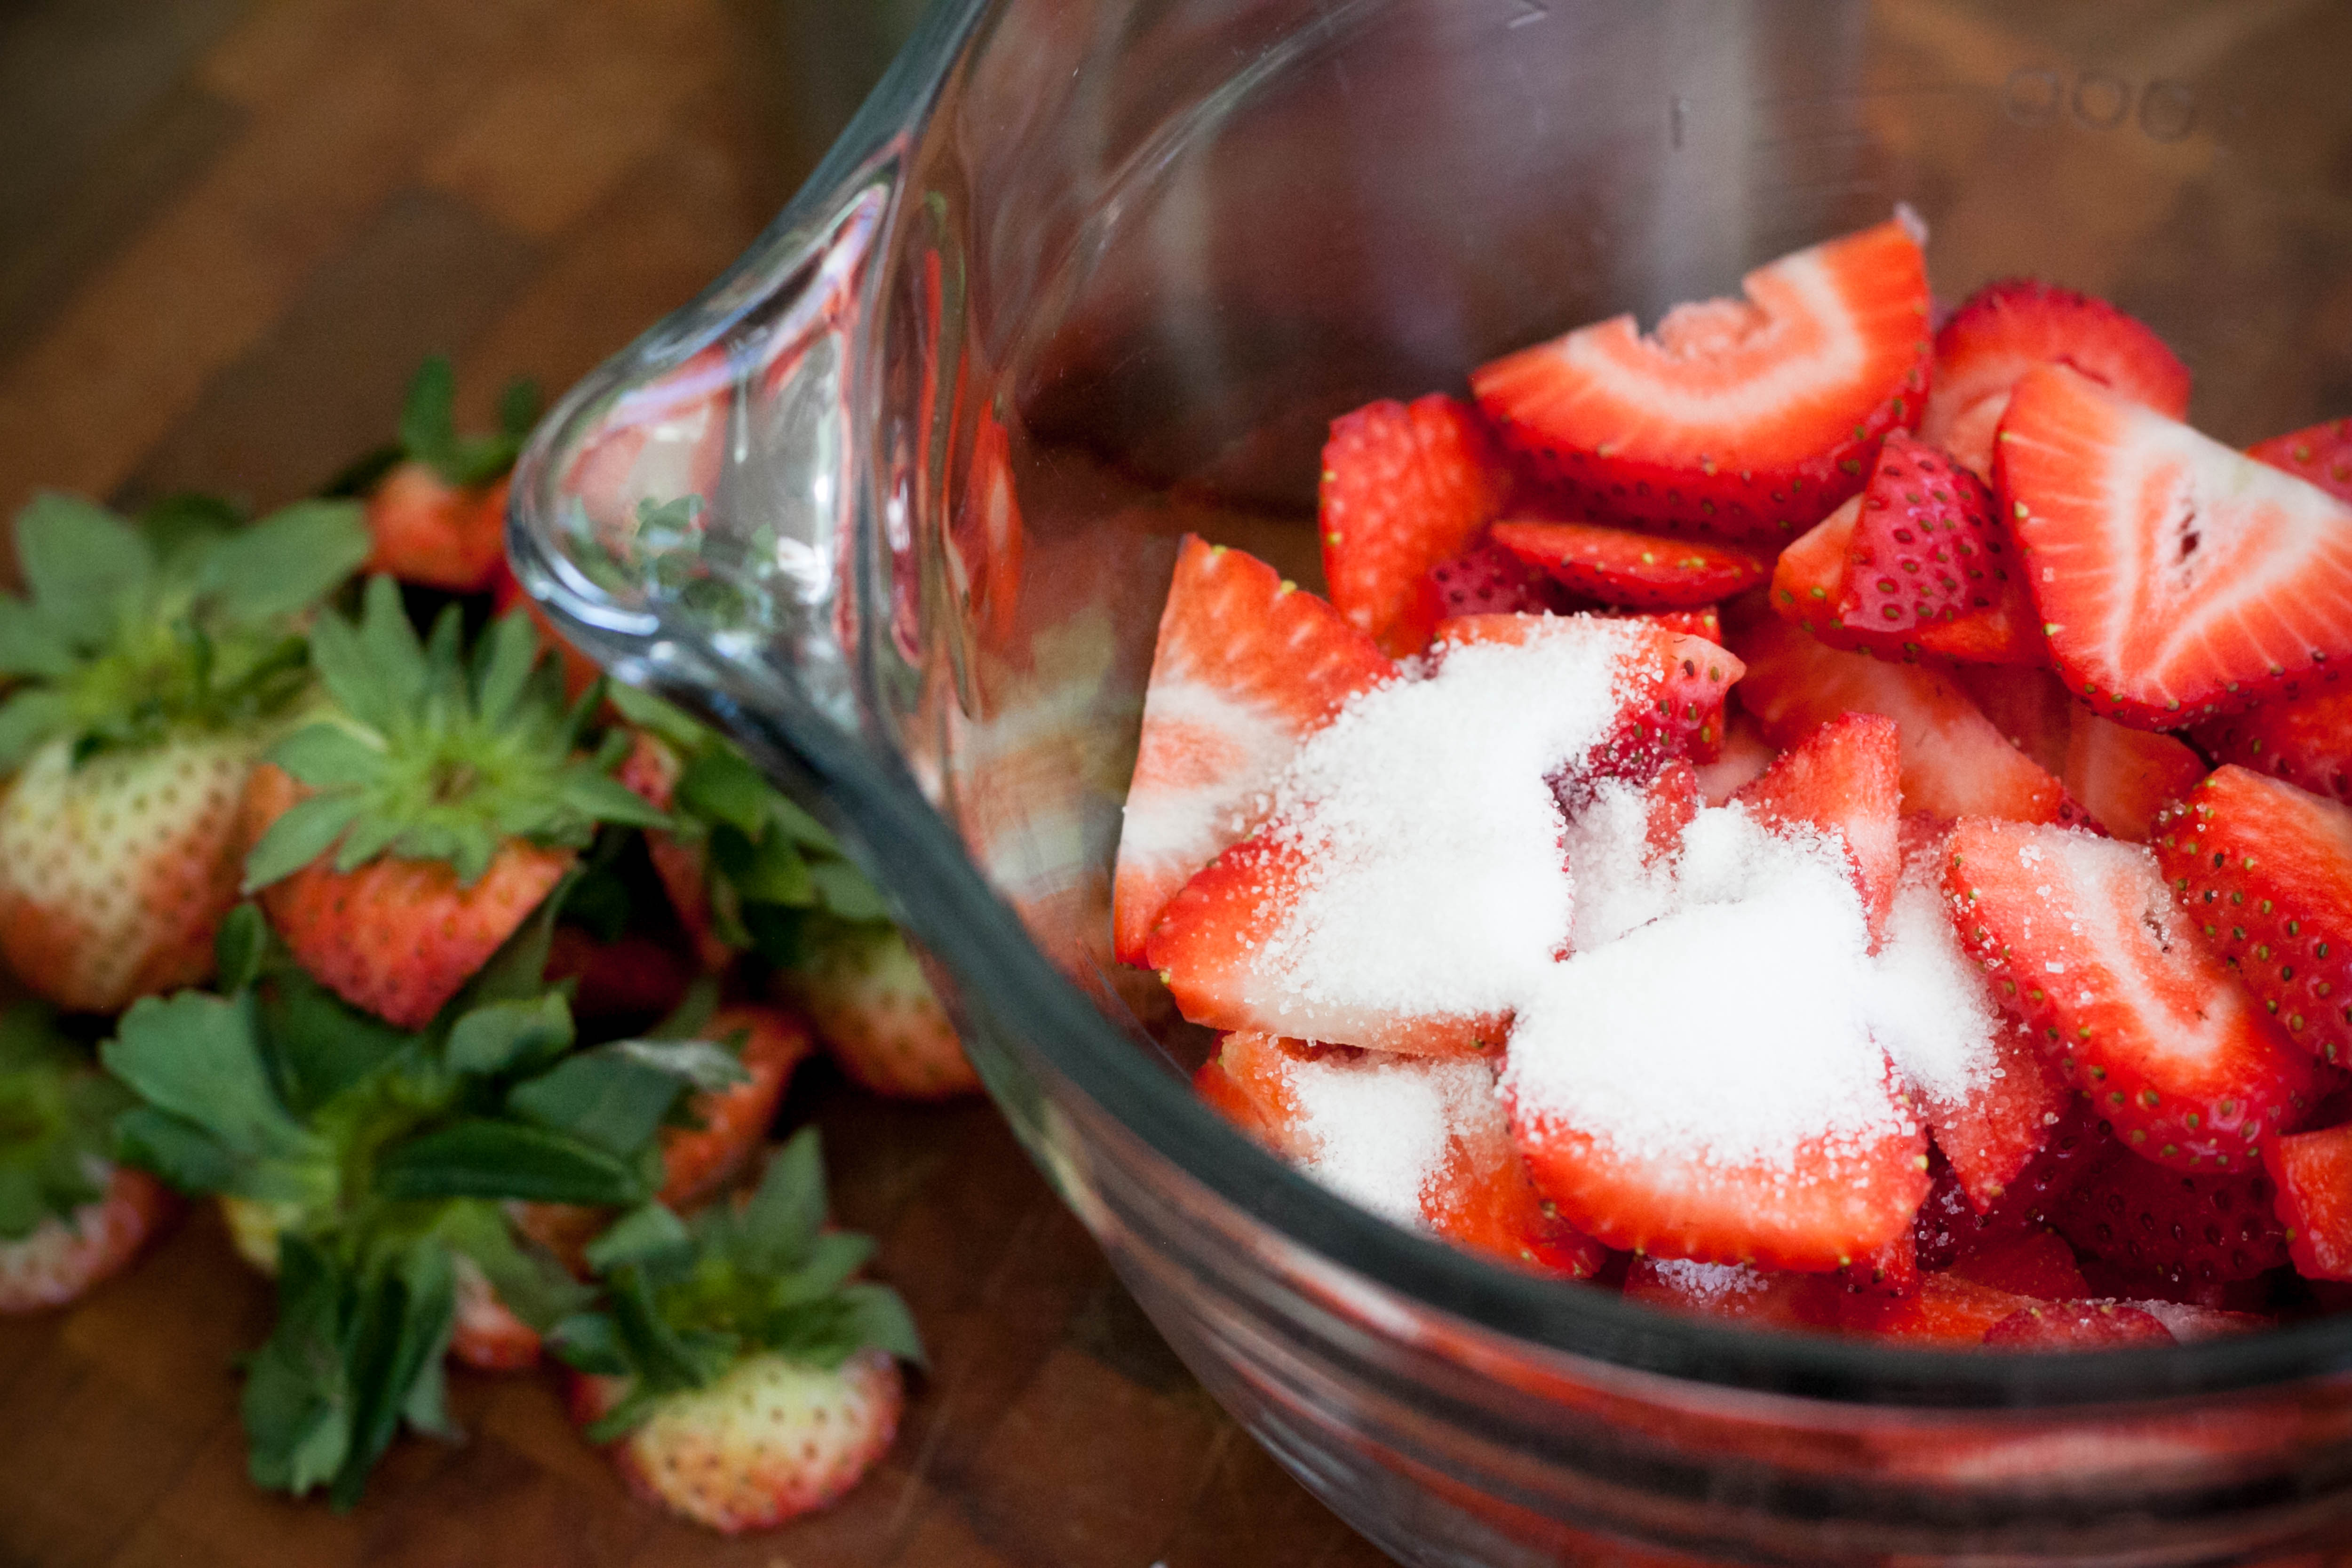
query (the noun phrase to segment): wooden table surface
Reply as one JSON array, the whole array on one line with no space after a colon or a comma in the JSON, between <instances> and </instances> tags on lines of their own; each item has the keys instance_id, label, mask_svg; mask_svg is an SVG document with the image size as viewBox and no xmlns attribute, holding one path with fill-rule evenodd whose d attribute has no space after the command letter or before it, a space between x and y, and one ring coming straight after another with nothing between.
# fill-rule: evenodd
<instances>
[{"instance_id":1,"label":"wooden table surface","mask_svg":"<svg viewBox=\"0 0 2352 1568\"><path fill-rule=\"evenodd\" d=\"M694 291L772 216L881 64L912 0L18 0L0 15L0 509L47 485L132 501L196 487L269 505L303 491L391 432L406 378L428 351L456 356L465 414L484 422L498 384L524 373L558 390ZM462 1446L404 1440L351 1516L261 1493L245 1481L234 1358L266 1332L269 1291L236 1262L210 1210L194 1212L137 1268L68 1311L0 1321L0 1568L476 1563L1069 1568L1361 1568L1382 1560L1277 1470L1181 1368L984 1103L912 1109L867 1100L820 1068L795 1088L786 1116L824 1125L842 1221L883 1239L877 1270L909 1298L936 1358L884 1466L830 1513L730 1542L634 1503L562 1418L551 1376L453 1377Z\"/></svg>"}]
</instances>

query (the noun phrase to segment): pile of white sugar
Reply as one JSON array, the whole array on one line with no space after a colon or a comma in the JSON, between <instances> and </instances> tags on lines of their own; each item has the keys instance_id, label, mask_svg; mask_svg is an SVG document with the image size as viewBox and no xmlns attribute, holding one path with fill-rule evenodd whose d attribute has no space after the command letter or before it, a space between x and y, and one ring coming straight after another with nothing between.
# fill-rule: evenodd
<instances>
[{"instance_id":1,"label":"pile of white sugar","mask_svg":"<svg viewBox=\"0 0 2352 1568\"><path fill-rule=\"evenodd\" d=\"M1339 1053L1290 1064L1284 1072L1300 1114L1295 1131L1305 1151L1299 1165L1307 1174L1362 1206L1400 1224L1424 1229L1423 1195L1445 1169L1456 1133L1478 1128L1501 1134L1502 1111L1495 1098L1492 1070L1484 1061L1465 1058L1419 1058L1369 1052L1351 1057Z\"/></svg>"}]
</instances>

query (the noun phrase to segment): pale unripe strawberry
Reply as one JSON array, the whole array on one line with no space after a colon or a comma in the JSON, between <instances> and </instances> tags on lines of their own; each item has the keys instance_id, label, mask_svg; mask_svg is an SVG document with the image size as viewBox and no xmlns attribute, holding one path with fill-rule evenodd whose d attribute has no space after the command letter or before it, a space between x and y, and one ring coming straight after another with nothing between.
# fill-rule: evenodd
<instances>
[{"instance_id":1,"label":"pale unripe strawberry","mask_svg":"<svg viewBox=\"0 0 2352 1568\"><path fill-rule=\"evenodd\" d=\"M77 1210L68 1221L51 1215L18 1241L0 1241L0 1313L26 1312L64 1305L125 1266L135 1255L160 1221L171 1199L163 1187L142 1172L117 1166L110 1173L103 1197Z\"/></svg>"}]
</instances>

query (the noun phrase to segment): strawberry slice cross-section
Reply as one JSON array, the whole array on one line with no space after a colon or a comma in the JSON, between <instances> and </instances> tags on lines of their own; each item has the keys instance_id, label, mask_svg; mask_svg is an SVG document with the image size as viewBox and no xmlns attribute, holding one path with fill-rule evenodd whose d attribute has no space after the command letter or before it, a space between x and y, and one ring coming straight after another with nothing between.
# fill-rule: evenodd
<instances>
[{"instance_id":1,"label":"strawberry slice cross-section","mask_svg":"<svg viewBox=\"0 0 2352 1568\"><path fill-rule=\"evenodd\" d=\"M2271 1024L2230 973L2197 939L2147 848L2064 828L1969 819L1955 826L1945 882L1963 942L1989 969L1999 1005L2026 1026L2067 1081L2086 1092L2131 1151L2162 1164L2190 1171L2242 1170L2263 1136L2294 1127L2318 1100L2319 1067Z\"/></svg>"},{"instance_id":2,"label":"strawberry slice cross-section","mask_svg":"<svg viewBox=\"0 0 2352 1568\"><path fill-rule=\"evenodd\" d=\"M1574 592L1610 605L1658 610L1689 609L1716 603L1765 581L1770 573L1767 563L1748 551L1687 540L1676 540L1586 523L1511 521L1498 523L1490 531L1493 540L1521 561L1543 570Z\"/></svg>"},{"instance_id":3,"label":"strawberry slice cross-section","mask_svg":"<svg viewBox=\"0 0 2352 1568\"><path fill-rule=\"evenodd\" d=\"M1168 902L1192 875L1250 831L1263 815L1265 794L1305 735L1323 725L1348 698L1393 676L1395 668L1367 637L1318 597L1288 585L1271 567L1244 553L1186 537L1162 616L1145 705L1137 763L1127 798L1114 879L1115 952L1122 963L1140 963L1150 930Z\"/></svg>"},{"instance_id":4,"label":"strawberry slice cross-section","mask_svg":"<svg viewBox=\"0 0 2352 1568\"><path fill-rule=\"evenodd\" d=\"M2059 367L2039 367L2017 382L1996 446L1996 482L2029 566L2026 574L2055 666L2069 686L2104 714L2140 729L2169 729L2332 679L2352 653L2352 506Z\"/></svg>"},{"instance_id":5,"label":"strawberry slice cross-section","mask_svg":"<svg viewBox=\"0 0 2352 1568\"><path fill-rule=\"evenodd\" d=\"M1630 314L1611 318L1491 363L1472 374L1473 392L1506 442L1591 516L1732 540L1786 542L1859 489L1878 440L1890 428L1916 424L1927 384L1929 300L1921 246L1901 223L1889 222L1786 256L1747 275L1741 297L1679 305L1645 335Z\"/></svg>"}]
</instances>

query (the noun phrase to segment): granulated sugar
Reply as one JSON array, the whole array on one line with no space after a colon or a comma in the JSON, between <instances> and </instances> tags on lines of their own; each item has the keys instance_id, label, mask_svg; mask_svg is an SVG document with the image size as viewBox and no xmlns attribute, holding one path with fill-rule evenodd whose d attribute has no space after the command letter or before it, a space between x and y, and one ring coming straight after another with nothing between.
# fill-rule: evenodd
<instances>
[{"instance_id":1,"label":"granulated sugar","mask_svg":"<svg viewBox=\"0 0 2352 1568\"><path fill-rule=\"evenodd\" d=\"M1588 754L1618 712L1617 673L1639 638L1627 625L1576 616L1522 645L1478 644L1451 648L1427 679L1395 681L1360 695L1307 742L1276 789L1276 834L1297 845L1309 867L1286 919L1261 954L1294 1019L1489 1014L1509 1008L1537 981L1570 930L1573 896L1559 845L1564 825L1548 779Z\"/></svg>"},{"instance_id":2,"label":"granulated sugar","mask_svg":"<svg viewBox=\"0 0 2352 1568\"><path fill-rule=\"evenodd\" d=\"M1455 1126L1496 1118L1492 1072L1481 1060L1398 1058L1369 1053L1350 1059L1338 1055L1295 1064L1286 1073L1301 1114L1297 1131L1307 1152L1301 1167L1307 1173L1349 1199L1400 1224L1422 1226L1423 1190L1443 1172Z\"/></svg>"},{"instance_id":3,"label":"granulated sugar","mask_svg":"<svg viewBox=\"0 0 2352 1568\"><path fill-rule=\"evenodd\" d=\"M1675 1291L1693 1305L1712 1305L1763 1291L1767 1281L1753 1269L1740 1265L1723 1265L1686 1260L1652 1259L1649 1265L1659 1283Z\"/></svg>"},{"instance_id":4,"label":"granulated sugar","mask_svg":"<svg viewBox=\"0 0 2352 1568\"><path fill-rule=\"evenodd\" d=\"M1876 1037L1908 1083L1937 1100L1957 1104L1988 1086L1998 1068L1998 1033L2004 1026L1978 964L1963 950L1947 912L1945 898L1931 867L1922 864L1906 873L1893 905L1885 938L1877 959L1871 1012Z\"/></svg>"},{"instance_id":5,"label":"granulated sugar","mask_svg":"<svg viewBox=\"0 0 2352 1568\"><path fill-rule=\"evenodd\" d=\"M1671 858L1653 863L1647 835L1650 803L1648 791L1622 780L1608 780L1594 787L1587 803L1569 823L1562 841L1574 892L1571 951L1581 952L1603 946L1665 914L1675 902L1675 874Z\"/></svg>"},{"instance_id":6,"label":"granulated sugar","mask_svg":"<svg viewBox=\"0 0 2352 1568\"><path fill-rule=\"evenodd\" d=\"M1873 1037L1869 1007L1874 984L1866 924L1840 847L1814 834L1768 830L1738 805L1701 811L1686 830L1669 913L1553 966L1520 1002L1504 1076L1523 1119L1554 1119L1604 1141L1627 1158L1676 1158L1713 1166L1790 1166L1806 1141L1861 1144L1895 1129L1885 1055Z\"/></svg>"}]
</instances>

